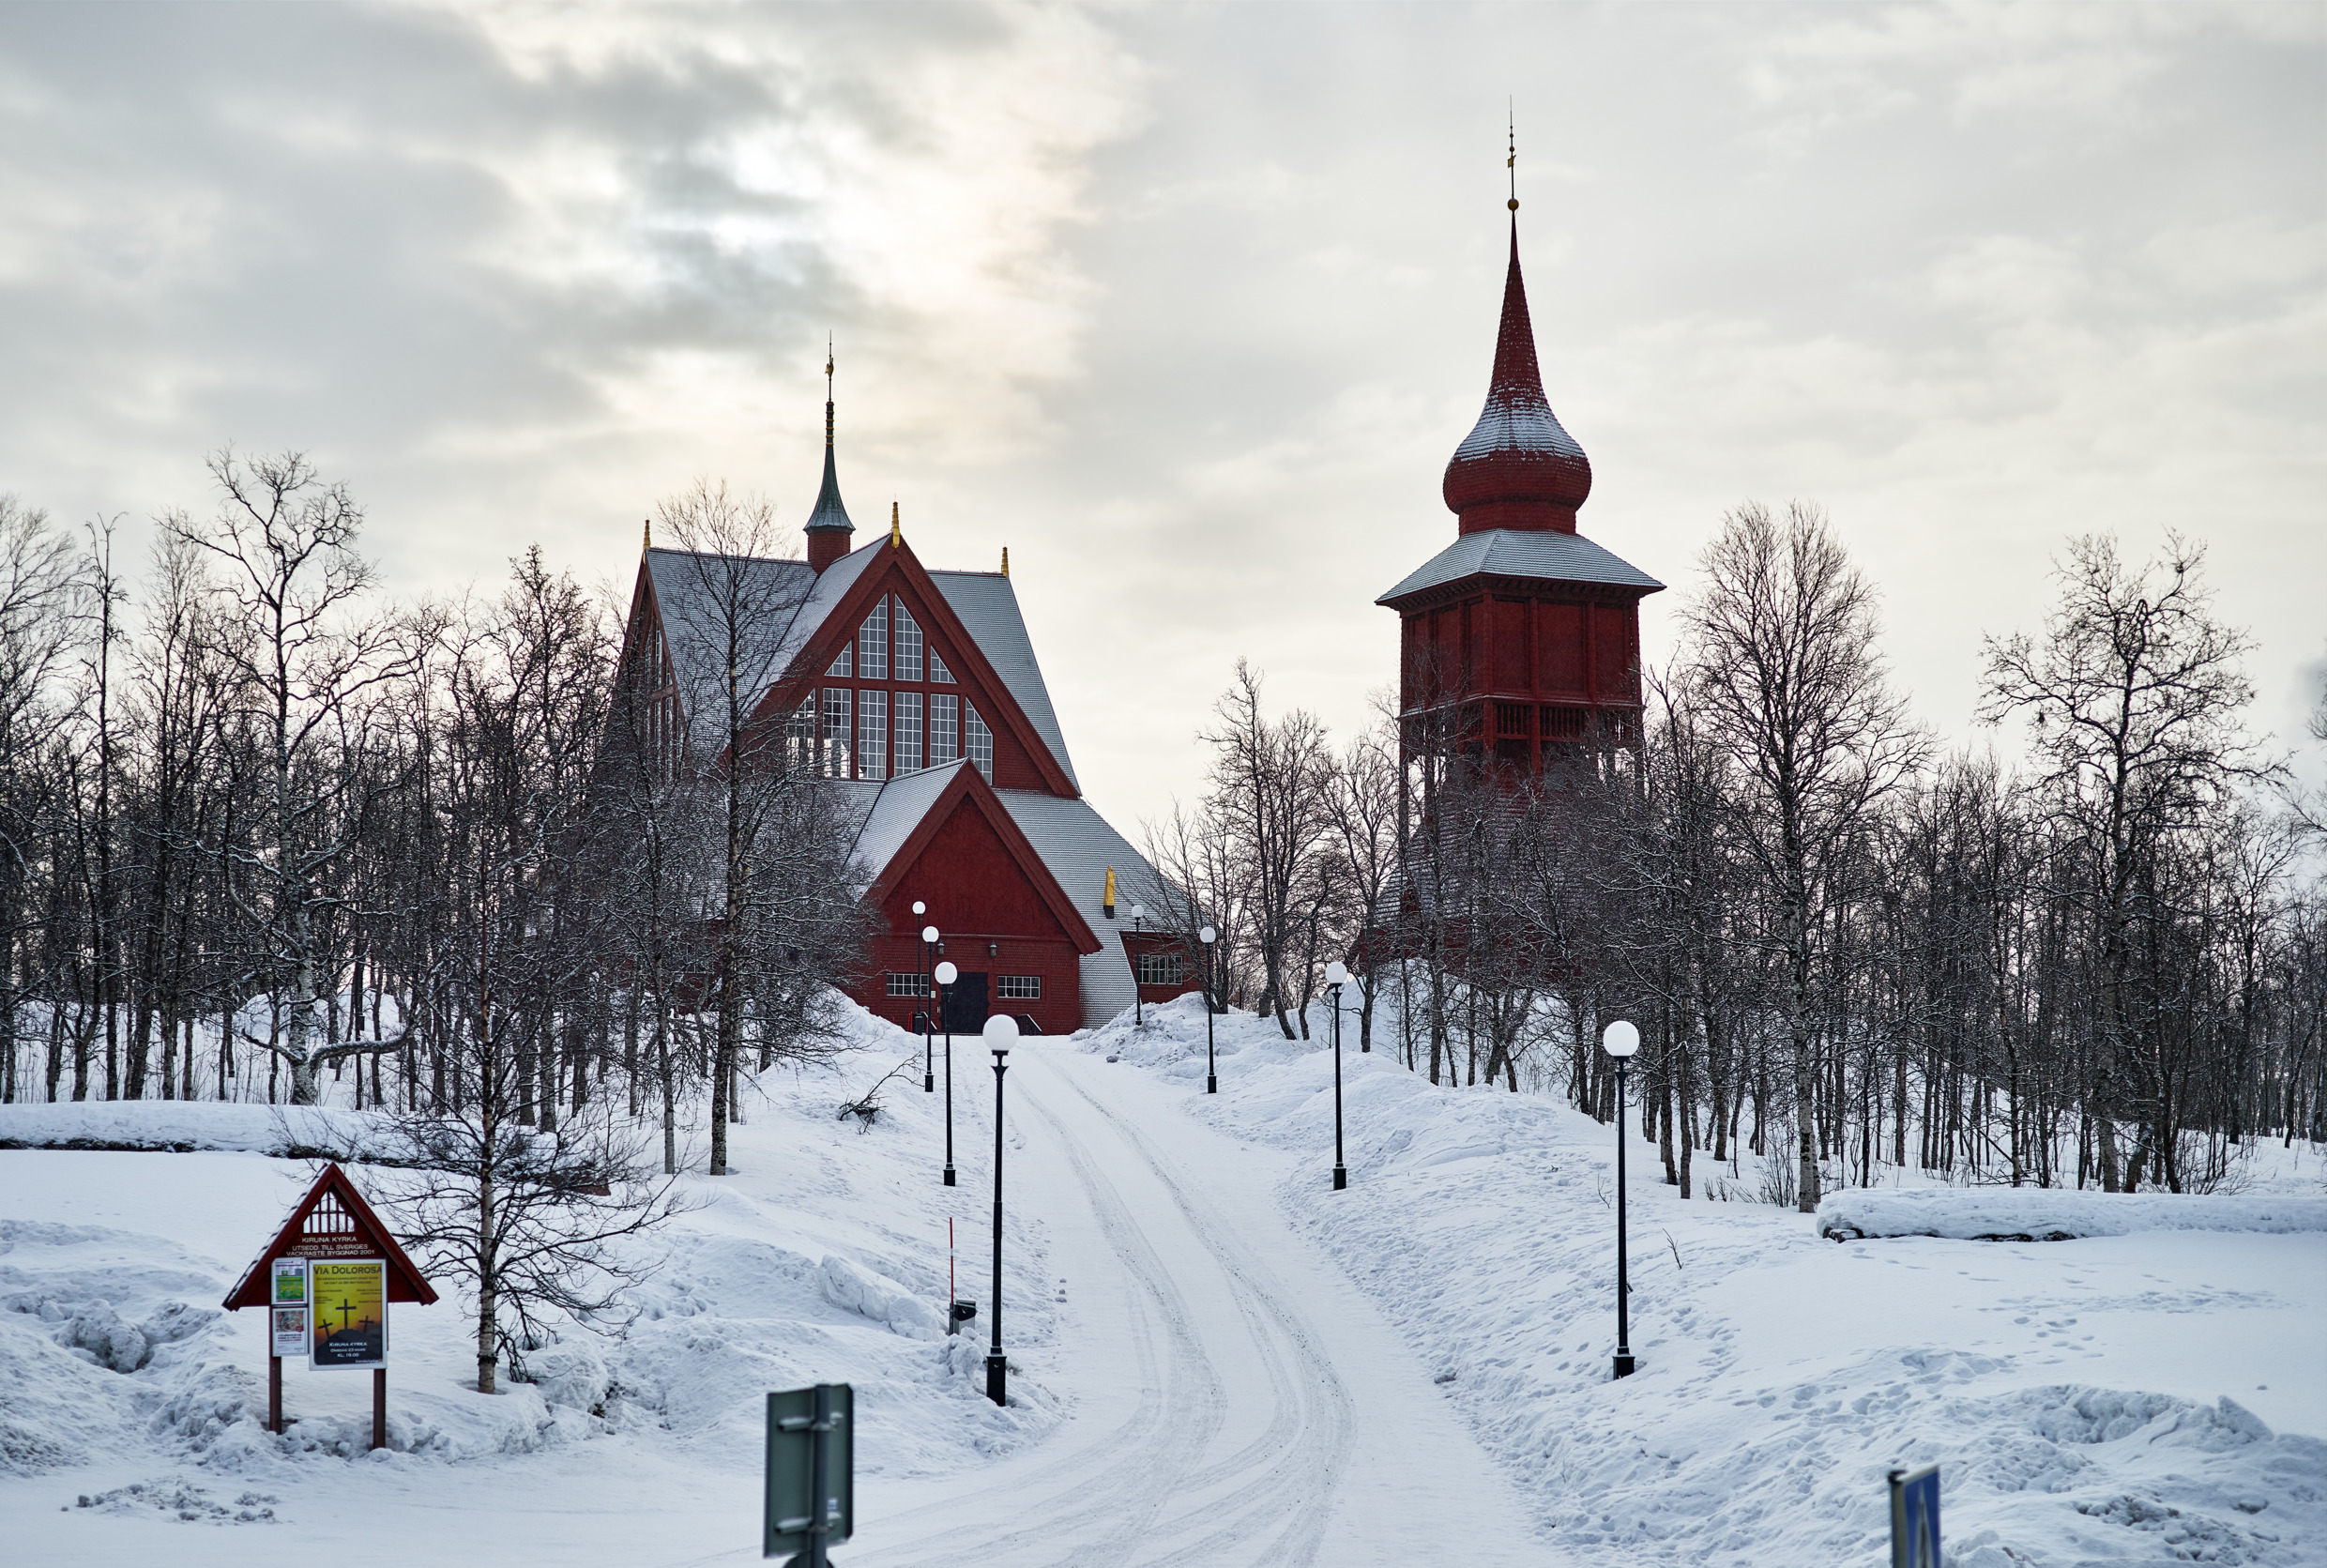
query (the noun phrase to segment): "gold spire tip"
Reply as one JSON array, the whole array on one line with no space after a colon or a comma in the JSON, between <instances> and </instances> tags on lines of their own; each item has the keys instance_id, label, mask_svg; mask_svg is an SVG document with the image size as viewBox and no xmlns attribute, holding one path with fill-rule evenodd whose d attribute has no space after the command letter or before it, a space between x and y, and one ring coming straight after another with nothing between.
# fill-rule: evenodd
<instances>
[{"instance_id":1,"label":"gold spire tip","mask_svg":"<svg viewBox=\"0 0 2327 1568\"><path fill-rule=\"evenodd\" d=\"M1007 578L1010 574L1009 552L1008 547L1004 545L1001 555L1001 574Z\"/></svg>"},{"instance_id":2,"label":"gold spire tip","mask_svg":"<svg viewBox=\"0 0 2327 1568\"><path fill-rule=\"evenodd\" d=\"M644 520L642 549L648 550L652 549L651 535L651 518Z\"/></svg>"},{"instance_id":3,"label":"gold spire tip","mask_svg":"<svg viewBox=\"0 0 2327 1568\"><path fill-rule=\"evenodd\" d=\"M890 546L895 549L901 546L901 529L899 503L892 499L892 510Z\"/></svg>"}]
</instances>

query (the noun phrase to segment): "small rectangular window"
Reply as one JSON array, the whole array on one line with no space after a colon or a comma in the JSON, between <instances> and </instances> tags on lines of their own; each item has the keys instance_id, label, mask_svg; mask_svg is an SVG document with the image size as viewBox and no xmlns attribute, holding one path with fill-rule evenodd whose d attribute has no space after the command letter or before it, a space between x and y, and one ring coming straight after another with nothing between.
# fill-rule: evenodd
<instances>
[{"instance_id":1,"label":"small rectangular window","mask_svg":"<svg viewBox=\"0 0 2327 1568\"><path fill-rule=\"evenodd\" d=\"M887 776L888 750L888 692L867 689L859 693L859 705L858 730L858 778L881 779Z\"/></svg>"},{"instance_id":2,"label":"small rectangular window","mask_svg":"<svg viewBox=\"0 0 2327 1568\"><path fill-rule=\"evenodd\" d=\"M859 678L871 680L888 679L890 615L888 599L883 597L860 625L857 640L858 675Z\"/></svg>"},{"instance_id":3,"label":"small rectangular window","mask_svg":"<svg viewBox=\"0 0 2327 1568\"><path fill-rule=\"evenodd\" d=\"M933 683L956 684L955 678L940 655L933 647L928 650L928 659L930 669L929 678Z\"/></svg>"},{"instance_id":4,"label":"small rectangular window","mask_svg":"<svg viewBox=\"0 0 2327 1568\"><path fill-rule=\"evenodd\" d=\"M1138 983L1145 985L1177 985L1184 982L1186 966L1180 954L1170 951L1157 952L1140 952L1137 963Z\"/></svg>"},{"instance_id":5,"label":"small rectangular window","mask_svg":"<svg viewBox=\"0 0 2327 1568\"><path fill-rule=\"evenodd\" d=\"M828 678L851 678L853 675L853 647L844 646L828 672Z\"/></svg>"},{"instance_id":6,"label":"small rectangular window","mask_svg":"<svg viewBox=\"0 0 2327 1568\"><path fill-rule=\"evenodd\" d=\"M895 694L895 770L900 775L920 770L922 765L922 694L916 692L900 692Z\"/></svg>"},{"instance_id":7,"label":"small rectangular window","mask_svg":"<svg viewBox=\"0 0 2327 1568\"><path fill-rule=\"evenodd\" d=\"M994 760L993 738L990 730L973 707L965 702L964 710L966 738L966 754L982 776L990 783L993 779Z\"/></svg>"},{"instance_id":8,"label":"small rectangular window","mask_svg":"<svg viewBox=\"0 0 2327 1568\"><path fill-rule=\"evenodd\" d=\"M851 775L852 693L848 688L824 690L821 707L822 730L824 750L823 771L829 776L845 778Z\"/></svg>"},{"instance_id":9,"label":"small rectangular window","mask_svg":"<svg viewBox=\"0 0 2327 1568\"><path fill-rule=\"evenodd\" d=\"M997 979L997 994L1000 998L1011 1000L1039 1000L1042 996L1042 982L1039 976L1000 975Z\"/></svg>"},{"instance_id":10,"label":"small rectangular window","mask_svg":"<svg viewBox=\"0 0 2327 1568\"><path fill-rule=\"evenodd\" d=\"M960 697L953 694L933 694L929 700L928 754L930 767L941 767L955 761L960 757L959 728Z\"/></svg>"},{"instance_id":11,"label":"small rectangular window","mask_svg":"<svg viewBox=\"0 0 2327 1568\"><path fill-rule=\"evenodd\" d=\"M795 773L814 773L818 772L816 696L813 691L806 693L785 723L785 759L788 769Z\"/></svg>"},{"instance_id":12,"label":"small rectangular window","mask_svg":"<svg viewBox=\"0 0 2327 1568\"><path fill-rule=\"evenodd\" d=\"M919 973L904 973L889 972L886 977L886 994L890 997L921 997L929 994L926 977Z\"/></svg>"},{"instance_id":13,"label":"small rectangular window","mask_svg":"<svg viewBox=\"0 0 2327 1568\"><path fill-rule=\"evenodd\" d=\"M922 677L923 649L924 645L921 630L900 596L895 602L894 649L896 669L895 677L902 681L920 681Z\"/></svg>"}]
</instances>

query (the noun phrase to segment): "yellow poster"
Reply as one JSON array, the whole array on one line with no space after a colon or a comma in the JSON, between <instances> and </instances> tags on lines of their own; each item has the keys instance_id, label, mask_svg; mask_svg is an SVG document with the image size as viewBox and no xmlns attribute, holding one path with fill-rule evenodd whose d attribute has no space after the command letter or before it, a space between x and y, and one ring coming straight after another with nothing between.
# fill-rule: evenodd
<instances>
[{"instance_id":1,"label":"yellow poster","mask_svg":"<svg viewBox=\"0 0 2327 1568\"><path fill-rule=\"evenodd\" d=\"M387 1364L387 1310L385 1263L382 1259L312 1259L309 1266L312 1338L312 1365L316 1368L373 1368Z\"/></svg>"}]
</instances>

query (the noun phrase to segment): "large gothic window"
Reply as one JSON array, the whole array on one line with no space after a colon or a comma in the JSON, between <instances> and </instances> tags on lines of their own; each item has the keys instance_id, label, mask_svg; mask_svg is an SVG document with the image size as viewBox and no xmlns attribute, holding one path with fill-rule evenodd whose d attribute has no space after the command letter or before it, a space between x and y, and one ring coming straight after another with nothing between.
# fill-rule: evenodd
<instances>
[{"instance_id":1,"label":"large gothic window","mask_svg":"<svg viewBox=\"0 0 2327 1568\"><path fill-rule=\"evenodd\" d=\"M895 771L900 775L921 769L922 737L922 694L917 692L900 692L895 694Z\"/></svg>"},{"instance_id":2,"label":"large gothic window","mask_svg":"<svg viewBox=\"0 0 2327 1568\"><path fill-rule=\"evenodd\" d=\"M888 678L890 614L888 599L884 597L861 624L857 638L858 677L875 681Z\"/></svg>"},{"instance_id":3,"label":"large gothic window","mask_svg":"<svg viewBox=\"0 0 2327 1568\"><path fill-rule=\"evenodd\" d=\"M895 677L901 681L919 681L922 679L923 638L921 630L900 596L895 602L894 649L896 669Z\"/></svg>"},{"instance_id":4,"label":"large gothic window","mask_svg":"<svg viewBox=\"0 0 2327 1568\"><path fill-rule=\"evenodd\" d=\"M964 707L967 754L983 777L991 784L993 777L994 752L991 731L973 707L966 703Z\"/></svg>"},{"instance_id":5,"label":"large gothic window","mask_svg":"<svg viewBox=\"0 0 2327 1568\"><path fill-rule=\"evenodd\" d=\"M848 688L825 689L821 708L822 730L825 754L825 771L832 776L846 777L851 775L852 738L852 693Z\"/></svg>"},{"instance_id":6,"label":"large gothic window","mask_svg":"<svg viewBox=\"0 0 2327 1568\"><path fill-rule=\"evenodd\" d=\"M941 693L930 696L928 750L930 767L940 767L953 762L960 757L959 721L961 700L956 694Z\"/></svg>"},{"instance_id":7,"label":"large gothic window","mask_svg":"<svg viewBox=\"0 0 2327 1568\"><path fill-rule=\"evenodd\" d=\"M858 728L858 777L867 779L881 779L887 776L888 748L888 692L876 690L865 690L859 693L859 706Z\"/></svg>"}]
</instances>

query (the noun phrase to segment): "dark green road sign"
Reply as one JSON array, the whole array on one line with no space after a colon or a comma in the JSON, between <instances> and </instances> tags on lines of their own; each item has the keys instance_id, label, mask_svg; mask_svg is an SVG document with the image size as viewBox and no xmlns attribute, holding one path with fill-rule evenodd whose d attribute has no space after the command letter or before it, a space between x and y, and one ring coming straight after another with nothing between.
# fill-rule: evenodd
<instances>
[{"instance_id":1,"label":"dark green road sign","mask_svg":"<svg viewBox=\"0 0 2327 1568\"><path fill-rule=\"evenodd\" d=\"M848 1540L853 1532L853 1390L849 1384L823 1384L768 1394L763 1555L770 1558L793 1553L802 1568L824 1568L826 1548Z\"/></svg>"}]
</instances>

